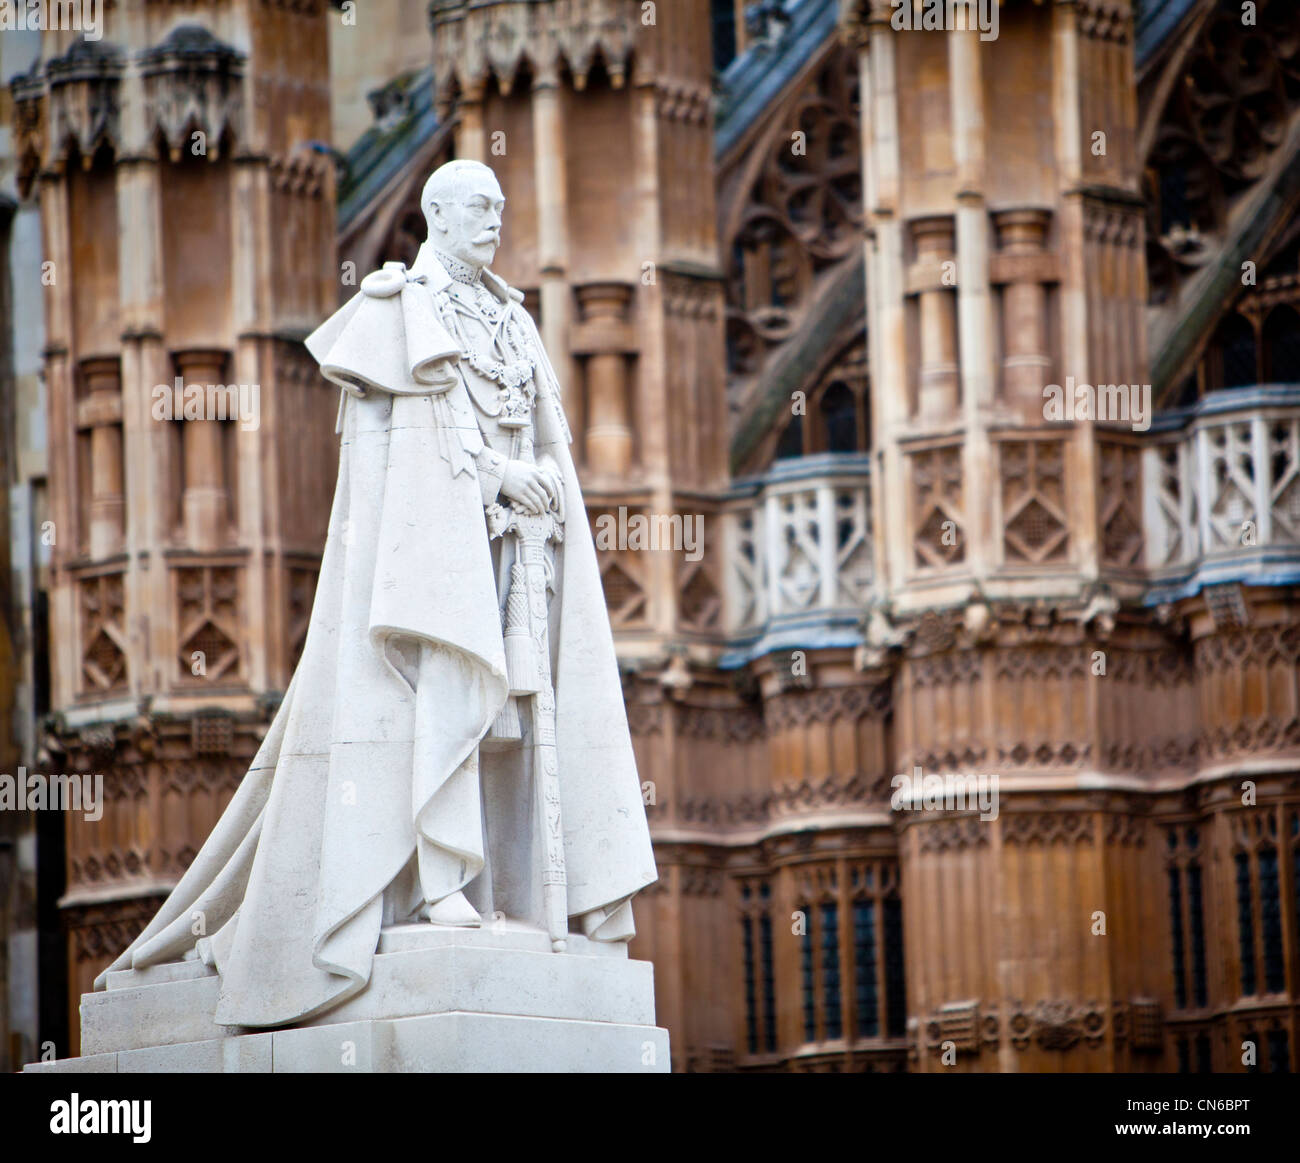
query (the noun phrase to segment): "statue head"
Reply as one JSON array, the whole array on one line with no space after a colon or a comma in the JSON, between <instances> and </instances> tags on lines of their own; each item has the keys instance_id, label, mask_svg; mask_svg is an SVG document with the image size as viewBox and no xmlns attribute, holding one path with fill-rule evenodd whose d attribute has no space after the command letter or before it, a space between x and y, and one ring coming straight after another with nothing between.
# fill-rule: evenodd
<instances>
[{"instance_id":1,"label":"statue head","mask_svg":"<svg viewBox=\"0 0 1300 1163\"><path fill-rule=\"evenodd\" d=\"M488 166L474 160L458 159L444 164L430 176L423 189L420 203L428 224L429 240L434 247L471 266L481 269L491 262L499 245L504 198L495 174Z\"/></svg>"}]
</instances>

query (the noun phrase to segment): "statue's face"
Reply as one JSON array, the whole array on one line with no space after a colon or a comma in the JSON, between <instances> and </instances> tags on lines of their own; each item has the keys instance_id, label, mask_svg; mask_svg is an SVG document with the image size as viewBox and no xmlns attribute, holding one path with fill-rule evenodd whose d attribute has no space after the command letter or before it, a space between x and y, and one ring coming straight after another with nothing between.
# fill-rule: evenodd
<instances>
[{"instance_id":1,"label":"statue's face","mask_svg":"<svg viewBox=\"0 0 1300 1163\"><path fill-rule=\"evenodd\" d=\"M430 222L431 238L440 249L471 266L481 268L490 264L499 246L504 198L497 180L490 172L477 173L471 172L465 176L459 186L459 195L456 199L433 204Z\"/></svg>"}]
</instances>

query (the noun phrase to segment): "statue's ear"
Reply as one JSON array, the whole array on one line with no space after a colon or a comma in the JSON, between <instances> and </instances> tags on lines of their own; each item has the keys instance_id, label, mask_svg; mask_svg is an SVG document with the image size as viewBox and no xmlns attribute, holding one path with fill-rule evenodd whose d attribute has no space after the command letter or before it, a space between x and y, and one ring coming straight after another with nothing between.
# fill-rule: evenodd
<instances>
[{"instance_id":1,"label":"statue's ear","mask_svg":"<svg viewBox=\"0 0 1300 1163\"><path fill-rule=\"evenodd\" d=\"M435 229L441 233L446 233L448 229L448 224L443 206L435 202L430 205L427 217L431 234Z\"/></svg>"}]
</instances>

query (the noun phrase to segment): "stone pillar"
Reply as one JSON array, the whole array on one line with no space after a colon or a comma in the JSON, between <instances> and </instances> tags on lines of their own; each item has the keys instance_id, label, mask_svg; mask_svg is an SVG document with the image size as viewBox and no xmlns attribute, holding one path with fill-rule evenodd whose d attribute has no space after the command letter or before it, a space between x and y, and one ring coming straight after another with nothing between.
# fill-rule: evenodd
<instances>
[{"instance_id":1,"label":"stone pillar","mask_svg":"<svg viewBox=\"0 0 1300 1163\"><path fill-rule=\"evenodd\" d=\"M1023 410L1027 419L1031 413L1041 413L1043 398L1042 392L1051 363L1048 351L1046 290L1030 265L1043 257L1050 214L1042 209L1027 208L1000 212L995 217L1000 256L1019 265L1020 277L1012 277L1003 290L1003 395L1008 402Z\"/></svg>"},{"instance_id":2,"label":"stone pillar","mask_svg":"<svg viewBox=\"0 0 1300 1163\"><path fill-rule=\"evenodd\" d=\"M986 118L980 33L969 28L952 32L948 38L949 90L953 158L956 164L955 223L957 265L957 320L961 401L966 441L962 451L966 518L965 559L973 573L983 574L993 531L990 504L990 459L985 426L993 399L995 374L993 310L989 273L990 234L986 202ZM958 5L953 15L968 19L971 13Z\"/></svg>"},{"instance_id":3,"label":"stone pillar","mask_svg":"<svg viewBox=\"0 0 1300 1163\"><path fill-rule=\"evenodd\" d=\"M90 506L89 510L90 554L93 559L107 557L121 549L124 535L124 509L121 382L118 359L110 357L85 360L82 366L82 373L87 392L79 407L79 419L90 428Z\"/></svg>"},{"instance_id":4,"label":"stone pillar","mask_svg":"<svg viewBox=\"0 0 1300 1163\"><path fill-rule=\"evenodd\" d=\"M455 157L488 163L486 136L483 118L483 87L481 83L465 89L456 105L460 118L454 133Z\"/></svg>"},{"instance_id":5,"label":"stone pillar","mask_svg":"<svg viewBox=\"0 0 1300 1163\"><path fill-rule=\"evenodd\" d=\"M945 283L943 263L954 262L954 232L951 217L932 217L915 220L911 225L915 254L912 283L918 291L920 322L920 359L918 371L918 416L923 421L956 420L959 403L956 318L956 305L952 279Z\"/></svg>"},{"instance_id":6,"label":"stone pillar","mask_svg":"<svg viewBox=\"0 0 1300 1163\"><path fill-rule=\"evenodd\" d=\"M569 249L565 127L558 64L554 63L547 67L539 68L533 83L532 110L534 141L534 167L538 221L538 256L540 275L541 334L562 389L567 389L572 381L569 353L569 334L571 293L568 281Z\"/></svg>"},{"instance_id":7,"label":"stone pillar","mask_svg":"<svg viewBox=\"0 0 1300 1163\"><path fill-rule=\"evenodd\" d=\"M229 510L223 453L223 422L206 416L202 419L183 420L183 494L182 507L185 539L190 548L207 551L221 547L227 538ZM187 389L193 386L205 389L205 410L208 398L207 387L222 384L226 355L217 349L177 352L175 357L178 371Z\"/></svg>"},{"instance_id":8,"label":"stone pillar","mask_svg":"<svg viewBox=\"0 0 1300 1163\"><path fill-rule=\"evenodd\" d=\"M631 287L621 283L597 283L577 288L587 348L591 351L586 362L586 462L591 471L598 476L624 477L631 467L633 447L626 359L621 341L627 312L631 301Z\"/></svg>"},{"instance_id":9,"label":"stone pillar","mask_svg":"<svg viewBox=\"0 0 1300 1163\"><path fill-rule=\"evenodd\" d=\"M973 31L954 33L949 39L950 101L953 130L953 153L957 168L955 223L958 266L958 304L962 394L967 423L973 428L979 422L979 411L991 403L993 391L993 319L989 283L989 232L985 197L986 129L979 34ZM968 15L959 5L957 12Z\"/></svg>"},{"instance_id":10,"label":"stone pillar","mask_svg":"<svg viewBox=\"0 0 1300 1163\"><path fill-rule=\"evenodd\" d=\"M148 569L149 551L172 535L172 489L166 484L173 441L169 423L154 418L155 388L173 384L174 371L163 337L166 319L164 290L160 163L149 151L120 158L117 169L118 219L122 260L119 288L122 323L121 380L133 388L122 396L123 459L129 465L130 480L126 495L126 545L129 555L125 580L128 608L134 611L133 624L144 657L165 657L172 651L167 620L142 613L168 608L170 579L166 570ZM156 670L143 665L136 676L142 690L154 690Z\"/></svg>"}]
</instances>

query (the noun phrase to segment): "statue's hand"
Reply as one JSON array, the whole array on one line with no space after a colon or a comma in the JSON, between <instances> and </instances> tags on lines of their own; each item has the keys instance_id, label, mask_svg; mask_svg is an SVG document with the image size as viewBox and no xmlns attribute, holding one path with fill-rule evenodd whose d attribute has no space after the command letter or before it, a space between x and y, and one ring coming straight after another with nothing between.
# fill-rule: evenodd
<instances>
[{"instance_id":1,"label":"statue's hand","mask_svg":"<svg viewBox=\"0 0 1300 1163\"><path fill-rule=\"evenodd\" d=\"M538 459L538 467L549 476L553 487L552 494L558 519L562 526L565 522L565 505L564 482L562 471L552 456L544 452Z\"/></svg>"},{"instance_id":2,"label":"statue's hand","mask_svg":"<svg viewBox=\"0 0 1300 1163\"><path fill-rule=\"evenodd\" d=\"M540 514L553 504L558 508L560 501L559 491L554 476L524 461L512 460L507 462L502 481L500 492L517 503L528 513Z\"/></svg>"}]
</instances>

